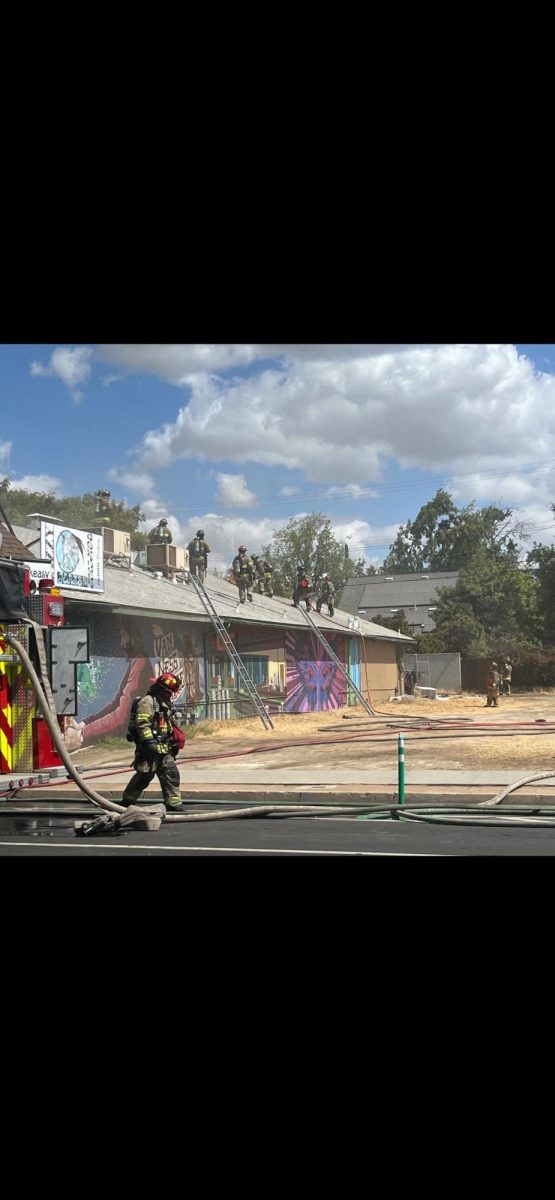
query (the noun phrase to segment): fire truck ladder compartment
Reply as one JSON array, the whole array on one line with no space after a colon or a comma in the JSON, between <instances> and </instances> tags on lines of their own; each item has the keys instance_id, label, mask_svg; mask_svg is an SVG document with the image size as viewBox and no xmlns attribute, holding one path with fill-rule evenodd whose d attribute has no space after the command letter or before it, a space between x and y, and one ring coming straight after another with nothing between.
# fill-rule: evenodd
<instances>
[{"instance_id":1,"label":"fire truck ladder compartment","mask_svg":"<svg viewBox=\"0 0 555 1200\"><path fill-rule=\"evenodd\" d=\"M299 604L298 609L303 615L327 653L329 657L334 663L346 680L348 687L355 695L360 703L371 717L376 715L372 707L362 694L335 653L322 632L306 608Z\"/></svg>"},{"instance_id":2,"label":"fire truck ladder compartment","mask_svg":"<svg viewBox=\"0 0 555 1200\"><path fill-rule=\"evenodd\" d=\"M236 667L240 678L253 703L256 710L266 729L274 728L273 724L264 704L259 696L251 678L231 639L223 622L217 613L203 585L197 577L190 573L189 578L207 613L230 659Z\"/></svg>"}]
</instances>

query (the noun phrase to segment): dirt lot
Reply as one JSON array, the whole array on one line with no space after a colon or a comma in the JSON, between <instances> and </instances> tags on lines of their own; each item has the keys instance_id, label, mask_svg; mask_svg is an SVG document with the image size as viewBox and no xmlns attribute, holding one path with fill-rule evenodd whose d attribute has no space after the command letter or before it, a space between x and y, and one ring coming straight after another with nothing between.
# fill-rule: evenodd
<instances>
[{"instance_id":1,"label":"dirt lot","mask_svg":"<svg viewBox=\"0 0 555 1200\"><path fill-rule=\"evenodd\" d=\"M244 752L263 752L265 769L278 771L284 767L306 766L362 769L369 766L391 766L397 759L397 734L401 726L405 734L407 769L428 767L475 770L497 767L523 769L523 773L547 770L555 763L555 692L535 692L502 697L498 708L486 709L484 695L465 694L440 702L407 697L400 701L381 704L379 717L370 718L361 707L342 708L330 713L286 715L274 719L274 730L266 731L258 718L227 722L203 722L203 731L187 728L185 759L203 759L232 755L230 761L245 765ZM133 749L124 741L112 741L88 747L72 755L76 765L95 766L130 763ZM410 724L410 717L425 717L441 723L440 728L429 730ZM462 728L452 729L441 726L449 721L462 722Z\"/></svg>"}]
</instances>

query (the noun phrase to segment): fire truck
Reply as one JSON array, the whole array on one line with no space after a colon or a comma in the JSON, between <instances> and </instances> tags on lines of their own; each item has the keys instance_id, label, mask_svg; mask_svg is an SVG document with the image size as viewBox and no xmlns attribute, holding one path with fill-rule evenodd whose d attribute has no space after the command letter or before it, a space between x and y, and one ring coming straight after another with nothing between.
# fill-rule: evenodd
<instances>
[{"instance_id":1,"label":"fire truck","mask_svg":"<svg viewBox=\"0 0 555 1200\"><path fill-rule=\"evenodd\" d=\"M55 747L29 675L14 646L5 640L6 634L16 639L26 651L56 716L62 736L68 719L77 715L77 664L89 661L89 637L87 627L72 628L65 624L64 599L50 577L40 580L37 591L31 592L30 571L20 562L3 557L0 546L0 775L58 770L63 773L62 760Z\"/></svg>"}]
</instances>

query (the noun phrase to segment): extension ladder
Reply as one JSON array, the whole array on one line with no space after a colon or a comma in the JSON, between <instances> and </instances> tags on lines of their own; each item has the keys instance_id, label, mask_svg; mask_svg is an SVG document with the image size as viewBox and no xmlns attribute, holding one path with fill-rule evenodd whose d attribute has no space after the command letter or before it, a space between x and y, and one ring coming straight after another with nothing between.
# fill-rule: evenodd
<instances>
[{"instance_id":1,"label":"extension ladder","mask_svg":"<svg viewBox=\"0 0 555 1200\"><path fill-rule=\"evenodd\" d=\"M190 573L189 579L201 601L205 610L211 621L230 659L235 665L240 678L253 703L256 710L266 729L274 728L273 724L264 704L261 699L247 670L234 645L222 620L216 611L203 585L197 577Z\"/></svg>"}]
</instances>

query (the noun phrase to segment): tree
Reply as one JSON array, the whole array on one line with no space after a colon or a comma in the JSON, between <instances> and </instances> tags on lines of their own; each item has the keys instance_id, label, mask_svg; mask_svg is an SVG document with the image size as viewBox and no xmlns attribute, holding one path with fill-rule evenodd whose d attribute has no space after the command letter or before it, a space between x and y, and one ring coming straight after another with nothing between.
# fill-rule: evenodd
<instances>
[{"instance_id":1,"label":"tree","mask_svg":"<svg viewBox=\"0 0 555 1200\"><path fill-rule=\"evenodd\" d=\"M462 509L455 507L451 494L440 488L433 499L421 508L413 522L409 521L400 528L383 565L384 571L410 572L450 570L459 570L471 565L478 551L482 548L489 557L497 561L503 559L516 563L518 559L518 544L516 539L525 535L525 525L515 520L512 511L492 505L477 509L474 501Z\"/></svg>"},{"instance_id":2,"label":"tree","mask_svg":"<svg viewBox=\"0 0 555 1200\"><path fill-rule=\"evenodd\" d=\"M415 636L409 624L404 610L400 609L395 614L391 613L384 615L380 614L371 617L371 622L412 638L416 637Z\"/></svg>"},{"instance_id":3,"label":"tree","mask_svg":"<svg viewBox=\"0 0 555 1200\"><path fill-rule=\"evenodd\" d=\"M91 528L95 525L96 507L96 497L94 493L59 498L50 493L32 492L12 486L8 478L3 478L0 482L0 497L12 524L23 526L27 525L29 513L40 512L63 521L73 528ZM110 523L112 528L131 533L131 544L133 549L141 549L146 543L145 535L138 532L138 525L145 517L138 504L128 509L124 501L113 501Z\"/></svg>"},{"instance_id":4,"label":"tree","mask_svg":"<svg viewBox=\"0 0 555 1200\"><path fill-rule=\"evenodd\" d=\"M473 656L480 656L491 651L504 639L513 639L521 644L541 645L542 631L541 615L538 609L538 592L537 585L531 574L508 559L491 557L482 546L477 552L470 565L461 571L455 588L440 588L436 610L434 640L437 650L450 650Z\"/></svg>"},{"instance_id":5,"label":"tree","mask_svg":"<svg viewBox=\"0 0 555 1200\"><path fill-rule=\"evenodd\" d=\"M542 641L544 646L555 646L555 547L533 543L533 549L527 554L527 562L530 567L538 589L538 609L543 622Z\"/></svg>"},{"instance_id":6,"label":"tree","mask_svg":"<svg viewBox=\"0 0 555 1200\"><path fill-rule=\"evenodd\" d=\"M354 562L345 556L344 544L335 538L329 518L320 513L314 513L302 518L291 518L281 530L274 531L272 542L262 548L263 555L269 558L274 569L273 582L274 592L278 595L291 595L296 584L298 564L303 564L312 580L319 580L325 571L330 575L338 595L342 591L347 579L355 575L365 575L365 564L362 558Z\"/></svg>"}]
</instances>

